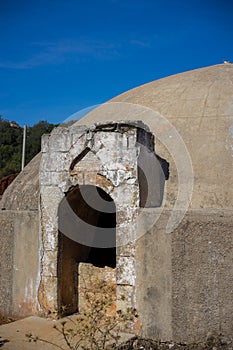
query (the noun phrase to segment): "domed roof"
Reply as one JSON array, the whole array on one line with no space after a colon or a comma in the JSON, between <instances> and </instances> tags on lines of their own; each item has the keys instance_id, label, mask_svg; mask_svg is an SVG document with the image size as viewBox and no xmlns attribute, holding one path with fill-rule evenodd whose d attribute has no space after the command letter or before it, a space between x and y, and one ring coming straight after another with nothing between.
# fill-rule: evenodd
<instances>
[{"instance_id":1,"label":"domed roof","mask_svg":"<svg viewBox=\"0 0 233 350\"><path fill-rule=\"evenodd\" d=\"M98 122L113 120L141 120L150 127L156 138L161 136L161 123L158 123L158 115L169 122L170 126L175 128L183 140L190 156L193 169L194 185L191 207L196 208L204 207L211 208L233 208L233 188L232 184L233 164L233 64L227 63L199 69L171 76L137 87L122 94L96 109L76 123L88 125ZM156 144L156 153L170 161L170 178L167 182L167 203L172 206L176 200L178 188L178 178L173 151L170 146L162 145L163 141Z\"/></svg>"},{"instance_id":2,"label":"domed roof","mask_svg":"<svg viewBox=\"0 0 233 350\"><path fill-rule=\"evenodd\" d=\"M40 165L41 153L38 153L16 178L6 190L4 193L2 198L0 202L0 208L7 210L38 210L39 198L39 169Z\"/></svg>"},{"instance_id":3,"label":"domed roof","mask_svg":"<svg viewBox=\"0 0 233 350\"><path fill-rule=\"evenodd\" d=\"M166 77L138 87L121 94L110 101L89 113L77 122L78 125L91 125L97 122L116 120L142 120L150 129L155 136L156 142L155 148L158 155L170 162L170 177L166 185L166 206L174 206L179 188L179 181L185 181L178 176L179 172L194 178L194 185L191 203L192 208L233 208L233 188L232 184L233 164L233 64L220 64ZM5 192L1 201L1 208L17 210L33 210L38 208L39 185L38 180L40 161L40 155L37 155L27 166L13 182ZM185 161L181 166L183 153L190 156L193 173L187 173ZM184 142L185 146L174 150L177 145L176 139L179 135ZM175 138L174 142L166 142ZM180 157L179 161L175 158Z\"/></svg>"}]
</instances>

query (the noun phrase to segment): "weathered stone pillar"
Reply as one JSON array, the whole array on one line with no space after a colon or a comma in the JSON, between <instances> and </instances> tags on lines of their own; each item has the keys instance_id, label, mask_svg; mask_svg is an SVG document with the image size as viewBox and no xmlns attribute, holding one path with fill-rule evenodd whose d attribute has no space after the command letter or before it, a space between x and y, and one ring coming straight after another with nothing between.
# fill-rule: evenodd
<instances>
[{"instance_id":1,"label":"weathered stone pillar","mask_svg":"<svg viewBox=\"0 0 233 350\"><path fill-rule=\"evenodd\" d=\"M59 273L58 269L59 265L58 214L58 208L61 201L69 190L78 186L92 185L100 188L110 195L115 204L116 210L116 273L117 295L117 308L135 307L136 287L135 244L137 228L136 222L140 203L140 195L138 173L138 161L140 152L144 149L143 154L153 154L154 140L152 134L145 130L145 126L137 122L132 123L122 122L111 122L103 124L97 124L89 128L81 126L61 127L57 128L49 135L45 135L42 140L42 157L40 173L41 205L41 227L43 242L43 250L39 301L44 311L56 312L58 307L59 291ZM80 242L78 233L75 242L90 245L86 243ZM124 295L124 301L120 298Z\"/></svg>"}]
</instances>

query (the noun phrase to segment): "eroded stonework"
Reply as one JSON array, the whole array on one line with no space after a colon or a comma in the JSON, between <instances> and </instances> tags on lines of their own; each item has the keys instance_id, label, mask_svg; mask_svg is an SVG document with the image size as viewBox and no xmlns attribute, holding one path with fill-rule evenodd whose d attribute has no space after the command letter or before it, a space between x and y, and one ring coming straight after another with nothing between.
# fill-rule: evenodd
<instances>
[{"instance_id":1,"label":"eroded stonework","mask_svg":"<svg viewBox=\"0 0 233 350\"><path fill-rule=\"evenodd\" d=\"M48 309L54 311L58 309L59 292L56 288L59 284L59 274L58 261L59 257L58 212L58 206L66 194L76 187L93 185L105 191L114 201L116 208L116 273L117 295L121 295L122 290L127 289L127 296L124 307L130 307L135 305L135 286L136 282L135 255L136 220L140 202L138 171L138 162L141 151L145 155L145 148L149 153L153 153L154 145L154 138L145 125L138 122L127 123L126 121L97 124L92 127L75 126L67 128L56 128L51 135L45 135L42 139L42 156L40 172L41 214L41 227L43 243L43 249L40 294L40 303L45 313Z\"/></svg>"}]
</instances>

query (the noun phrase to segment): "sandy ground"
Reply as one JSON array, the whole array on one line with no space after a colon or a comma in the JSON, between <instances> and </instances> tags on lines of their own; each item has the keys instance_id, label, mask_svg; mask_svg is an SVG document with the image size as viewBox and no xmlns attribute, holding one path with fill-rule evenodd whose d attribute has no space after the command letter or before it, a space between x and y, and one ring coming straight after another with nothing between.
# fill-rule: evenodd
<instances>
[{"instance_id":1,"label":"sandy ground","mask_svg":"<svg viewBox=\"0 0 233 350\"><path fill-rule=\"evenodd\" d=\"M59 345L63 345L64 349L68 349L64 344L62 337L53 327L58 321L51 320L39 318L39 317L32 316L21 320L6 324L0 326L0 347L4 350L31 350L35 349L52 350L57 349L54 346L40 342L34 343L29 343L27 337L26 339L25 334L30 333L51 341Z\"/></svg>"},{"instance_id":2,"label":"sandy ground","mask_svg":"<svg viewBox=\"0 0 233 350\"><path fill-rule=\"evenodd\" d=\"M4 350L36 350L40 349L45 350L54 350L58 349L58 347L39 341L35 343L29 342L25 334L31 333L34 335L59 345L62 349L66 350L70 349L66 345L62 336L52 327L62 321L60 320L44 319L36 316L32 316L17 321L6 324L0 326L0 348ZM132 334L122 333L121 336L122 343L132 337ZM68 317L71 318L77 319L75 315ZM67 320L67 317L61 320Z\"/></svg>"},{"instance_id":3,"label":"sandy ground","mask_svg":"<svg viewBox=\"0 0 233 350\"><path fill-rule=\"evenodd\" d=\"M61 335L52 327L62 320L58 321L49 319L45 319L38 317L32 316L21 320L6 324L0 326L0 348L4 350L35 350L50 350L61 349L68 350ZM177 350L201 350L199 349L208 350L233 350L233 343L220 342L218 337L213 341L208 340L204 343L197 343L189 345L172 343L160 343L158 344L153 342L153 345L148 345L148 339L146 342L146 347L144 347L145 341L137 344L142 346L136 346L135 349L144 349ZM32 343L28 342L28 340L24 335L28 333L31 333L54 343L60 346L54 347L53 345L42 342ZM120 339L124 342L133 336L129 334L121 334L122 338ZM124 345L124 349L129 348Z\"/></svg>"}]
</instances>

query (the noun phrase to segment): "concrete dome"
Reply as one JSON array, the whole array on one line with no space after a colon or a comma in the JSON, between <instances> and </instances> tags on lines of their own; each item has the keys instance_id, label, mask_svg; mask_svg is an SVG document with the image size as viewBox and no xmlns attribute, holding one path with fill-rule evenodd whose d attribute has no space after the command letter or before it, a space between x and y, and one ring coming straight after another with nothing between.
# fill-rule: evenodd
<instances>
[{"instance_id":1,"label":"concrete dome","mask_svg":"<svg viewBox=\"0 0 233 350\"><path fill-rule=\"evenodd\" d=\"M0 203L0 208L6 210L38 210L39 198L39 170L41 157L41 153L38 153L24 169L11 184L4 193Z\"/></svg>"},{"instance_id":2,"label":"concrete dome","mask_svg":"<svg viewBox=\"0 0 233 350\"><path fill-rule=\"evenodd\" d=\"M138 87L122 94L89 113L76 123L80 125L91 125L97 122L116 120L141 120L148 125L157 139L161 131L158 127L158 114L170 122L178 132L182 138L190 155L193 168L194 182L194 188L191 203L192 208L233 208L233 198L232 176L233 168L233 64L221 64L170 76ZM34 210L38 208L39 185L38 180L40 161L40 155L37 155L9 187L5 192L1 201L1 208L16 210ZM172 207L176 201L178 190L178 178L176 166L171 149L167 149L162 142L156 141L156 153L170 162L170 177L166 184L166 206Z\"/></svg>"},{"instance_id":3,"label":"concrete dome","mask_svg":"<svg viewBox=\"0 0 233 350\"><path fill-rule=\"evenodd\" d=\"M156 138L161 134L161 125L158 130L158 114L170 122L178 132L182 138L190 155L193 168L194 188L191 204L191 208L233 208L233 189L232 185L233 163L233 65L228 63L203 68L171 76L140 86L118 96L112 100L96 109L77 122L77 124L91 125L96 122L115 120L141 120L150 127ZM167 183L167 196L166 205L172 206L176 200L178 188L178 177L173 155L173 150L165 148L159 141L155 146L157 154L167 159L170 163L171 176ZM136 110L132 104L138 104ZM138 105L146 107L145 110ZM126 103L128 107L122 107Z\"/></svg>"}]
</instances>

